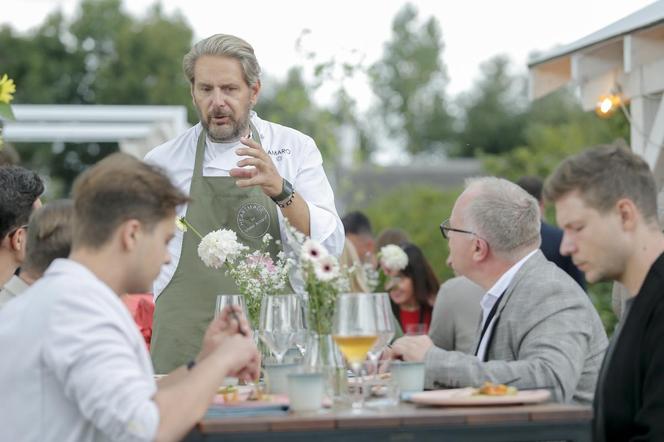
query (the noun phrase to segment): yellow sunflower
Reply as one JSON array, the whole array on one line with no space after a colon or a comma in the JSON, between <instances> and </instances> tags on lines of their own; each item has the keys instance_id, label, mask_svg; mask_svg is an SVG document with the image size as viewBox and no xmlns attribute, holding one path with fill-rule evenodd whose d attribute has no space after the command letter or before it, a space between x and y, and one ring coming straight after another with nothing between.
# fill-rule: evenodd
<instances>
[{"instance_id":1,"label":"yellow sunflower","mask_svg":"<svg viewBox=\"0 0 664 442\"><path fill-rule=\"evenodd\" d=\"M12 79L8 78L7 74L4 74L0 80L0 103L10 104L13 98L12 94L16 91L16 87Z\"/></svg>"}]
</instances>

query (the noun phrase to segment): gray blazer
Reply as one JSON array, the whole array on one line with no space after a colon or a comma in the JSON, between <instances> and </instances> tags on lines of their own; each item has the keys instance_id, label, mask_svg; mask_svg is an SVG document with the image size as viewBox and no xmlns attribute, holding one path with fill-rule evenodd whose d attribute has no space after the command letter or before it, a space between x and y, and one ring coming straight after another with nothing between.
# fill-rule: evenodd
<instances>
[{"instance_id":1,"label":"gray blazer","mask_svg":"<svg viewBox=\"0 0 664 442\"><path fill-rule=\"evenodd\" d=\"M481 317L481 310L480 302L485 293L484 289L465 277L456 277L450 279L443 284L438 293L432 315L432 319L429 331L429 336L436 347L451 351L455 350L467 353L474 353L477 341L478 323Z\"/></svg>"},{"instance_id":2,"label":"gray blazer","mask_svg":"<svg viewBox=\"0 0 664 442\"><path fill-rule=\"evenodd\" d=\"M479 386L484 382L507 383L521 389L534 388L547 388L551 390L555 401L591 404L599 371L607 344L607 337L597 312L588 297L576 282L554 264L546 260L541 251L537 252L527 260L515 275L499 303L492 340L487 350L488 362L481 362L476 356L432 347L425 356L426 372L426 384L429 388Z\"/></svg>"}]
</instances>

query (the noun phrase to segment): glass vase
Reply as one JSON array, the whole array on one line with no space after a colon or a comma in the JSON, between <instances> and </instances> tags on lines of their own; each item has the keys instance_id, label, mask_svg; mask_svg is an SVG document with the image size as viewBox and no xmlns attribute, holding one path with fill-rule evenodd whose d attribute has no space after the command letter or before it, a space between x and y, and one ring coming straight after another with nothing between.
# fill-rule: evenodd
<instances>
[{"instance_id":1,"label":"glass vase","mask_svg":"<svg viewBox=\"0 0 664 442\"><path fill-rule=\"evenodd\" d=\"M344 401L344 396L347 390L347 376L342 356L335 343L331 334L317 334L313 333L309 335L306 353L304 360L304 364L307 371L322 373L325 381L325 393L335 405Z\"/></svg>"}]
</instances>

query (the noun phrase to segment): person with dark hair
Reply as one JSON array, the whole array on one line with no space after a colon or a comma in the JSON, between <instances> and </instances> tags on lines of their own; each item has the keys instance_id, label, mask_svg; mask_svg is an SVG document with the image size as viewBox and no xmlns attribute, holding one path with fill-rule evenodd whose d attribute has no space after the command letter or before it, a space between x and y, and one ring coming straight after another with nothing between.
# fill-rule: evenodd
<instances>
[{"instance_id":1,"label":"person with dark hair","mask_svg":"<svg viewBox=\"0 0 664 442\"><path fill-rule=\"evenodd\" d=\"M11 299L19 295L42 276L52 261L58 258L65 258L70 254L72 232L73 210L73 202L69 200L59 200L47 204L34 212L29 220L25 258L18 275L14 275L4 286L0 293L0 308Z\"/></svg>"},{"instance_id":2,"label":"person with dark hair","mask_svg":"<svg viewBox=\"0 0 664 442\"><path fill-rule=\"evenodd\" d=\"M41 206L40 196L44 190L44 185L40 177L34 172L18 166L2 166L0 170L0 287L9 281L24 260L28 221L33 210Z\"/></svg>"},{"instance_id":3,"label":"person with dark hair","mask_svg":"<svg viewBox=\"0 0 664 442\"><path fill-rule=\"evenodd\" d=\"M344 228L346 238L351 241L361 261L366 263L374 261L374 247L375 243L372 229L370 221L366 215L359 211L354 211L348 213L341 218Z\"/></svg>"},{"instance_id":4,"label":"person with dark hair","mask_svg":"<svg viewBox=\"0 0 664 442\"><path fill-rule=\"evenodd\" d=\"M515 183L524 189L538 201L541 215L541 226L540 230L541 238L541 243L540 248L547 259L555 264L567 273L571 277L585 290L586 286L586 282L583 274L574 264L569 256L563 256L560 251L560 247L563 235L562 230L544 221L544 199L542 194L543 186L543 181L539 177L533 176L523 176Z\"/></svg>"},{"instance_id":5,"label":"person with dark hair","mask_svg":"<svg viewBox=\"0 0 664 442\"><path fill-rule=\"evenodd\" d=\"M236 376L246 380L257 378L261 359L241 308L227 307L208 327L198 356L157 382L145 343L120 295L148 291L163 264L170 260L167 245L174 235L176 207L189 200L161 170L119 152L106 158L78 176L73 188L74 210L72 249L68 259L56 259L37 282L0 310L0 421L0 441L145 441L182 439L204 415L226 376Z\"/></svg>"},{"instance_id":6,"label":"person with dark hair","mask_svg":"<svg viewBox=\"0 0 664 442\"><path fill-rule=\"evenodd\" d=\"M561 249L562 254L571 256L575 263L584 271L589 282L614 281L621 283L629 294L600 371L594 402L594 441L663 441L664 436L664 236L658 222L656 181L646 160L619 145L593 147L563 161L547 180L545 187L546 197L555 203L557 220L564 232Z\"/></svg>"},{"instance_id":7,"label":"person with dark hair","mask_svg":"<svg viewBox=\"0 0 664 442\"><path fill-rule=\"evenodd\" d=\"M419 247L411 243L403 243L401 247L408 257L408 265L396 275L391 278L388 284L388 290L395 316L398 320L404 333L427 333L431 322L433 306L440 285L430 265Z\"/></svg>"},{"instance_id":8,"label":"person with dark hair","mask_svg":"<svg viewBox=\"0 0 664 442\"><path fill-rule=\"evenodd\" d=\"M180 190L191 196L191 202L182 206L177 214L185 217L197 231L204 235L217 229L230 229L236 233L239 241L253 251L265 247L263 240L268 234L273 240L266 246L274 261L280 252L294 252L288 239L287 223L326 248L331 255L340 257L344 244L343 226L336 210L333 191L326 176L320 151L312 138L294 129L261 119L254 110L262 89L260 66L252 46L243 39L227 34L216 34L197 42L183 58L183 70L189 85L194 106L200 121L182 134L151 150L144 161L163 167ZM155 298L154 330L151 351L157 372L166 372L189 360L197 351L205 326L213 316L216 297L219 293L238 293L238 286L229 274L206 266L197 255L199 239L190 228L188 232L177 232L169 247L174 260L163 267L152 288ZM290 290L301 289L301 280L292 277Z\"/></svg>"}]
</instances>

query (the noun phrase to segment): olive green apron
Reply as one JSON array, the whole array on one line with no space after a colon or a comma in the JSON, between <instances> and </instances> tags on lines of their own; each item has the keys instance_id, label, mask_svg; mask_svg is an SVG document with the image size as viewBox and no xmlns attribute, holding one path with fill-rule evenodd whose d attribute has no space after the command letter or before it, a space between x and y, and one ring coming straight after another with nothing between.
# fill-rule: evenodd
<instances>
[{"instance_id":1,"label":"olive green apron","mask_svg":"<svg viewBox=\"0 0 664 442\"><path fill-rule=\"evenodd\" d=\"M155 373L166 374L197 356L205 330L213 318L218 294L239 293L238 289L231 277L226 275L224 269L212 269L205 266L197 252L199 238L189 229L183 236L181 255L175 272L167 286L156 300L151 347L151 354ZM258 186L245 189L237 187L233 177L202 177L203 161L206 143L206 132L203 128L198 140L190 191L191 199L185 217L194 228L203 235L215 230L226 228L236 232L240 241L252 250L261 249L263 236L268 232L276 241L280 236L276 205ZM281 249L273 240L268 249L274 260ZM255 127L251 125L252 139L260 144L260 139Z\"/></svg>"}]
</instances>

